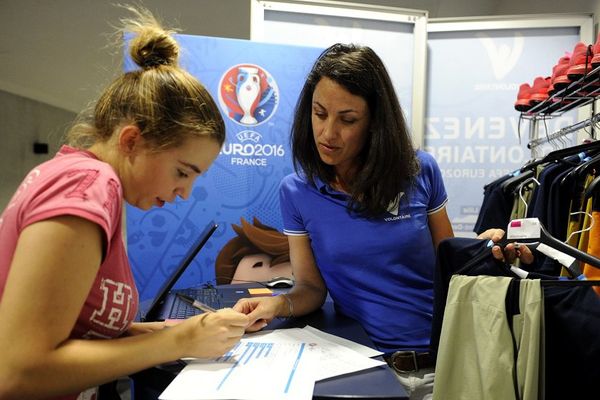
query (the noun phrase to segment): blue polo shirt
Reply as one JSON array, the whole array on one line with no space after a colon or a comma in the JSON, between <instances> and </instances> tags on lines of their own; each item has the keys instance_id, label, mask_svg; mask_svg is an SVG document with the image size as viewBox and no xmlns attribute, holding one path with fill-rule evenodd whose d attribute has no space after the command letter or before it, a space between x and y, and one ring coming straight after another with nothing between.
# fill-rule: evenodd
<instances>
[{"instance_id":1,"label":"blue polo shirt","mask_svg":"<svg viewBox=\"0 0 600 400\"><path fill-rule=\"evenodd\" d=\"M400 206L378 219L368 219L347 213L349 196L333 189L329 184L317 181L315 186L308 183L304 176L293 173L282 180L280 194L284 233L288 235L308 235L316 262L338 311L359 321L379 350L387 353L399 350L428 350L431 330L433 303L433 280L435 264L435 252L428 224L428 215L439 211L446 206L447 196L439 168L432 156L422 151L416 151L420 164L420 172L414 186L400 194Z\"/></svg>"}]
</instances>

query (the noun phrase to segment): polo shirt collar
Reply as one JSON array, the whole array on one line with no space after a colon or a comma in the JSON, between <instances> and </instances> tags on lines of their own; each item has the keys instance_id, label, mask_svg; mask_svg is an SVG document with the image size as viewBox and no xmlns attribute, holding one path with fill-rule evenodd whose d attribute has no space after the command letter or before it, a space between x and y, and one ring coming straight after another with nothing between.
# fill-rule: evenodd
<instances>
[{"instance_id":1,"label":"polo shirt collar","mask_svg":"<svg viewBox=\"0 0 600 400\"><path fill-rule=\"evenodd\" d=\"M322 181L319 177L315 177L315 184L320 193L334 197L343 199L347 199L349 196L348 194L341 192L335 189L329 184Z\"/></svg>"}]
</instances>

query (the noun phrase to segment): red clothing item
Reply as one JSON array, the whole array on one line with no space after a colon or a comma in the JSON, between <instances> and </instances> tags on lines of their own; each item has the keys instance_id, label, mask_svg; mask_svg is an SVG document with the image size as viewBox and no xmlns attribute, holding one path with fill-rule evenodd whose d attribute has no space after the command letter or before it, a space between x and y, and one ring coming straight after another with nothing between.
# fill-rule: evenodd
<instances>
[{"instance_id":1,"label":"red clothing item","mask_svg":"<svg viewBox=\"0 0 600 400\"><path fill-rule=\"evenodd\" d=\"M71 332L71 338L113 338L122 335L129 327L135 318L138 307L138 294L125 249L122 234L122 217L123 195L120 180L111 166L97 159L92 153L63 146L54 158L33 169L24 180L0 217L0 301L1 301L12 259L20 233L30 224L61 215L73 215L92 221L101 227L106 238L105 256L87 298L82 306L81 312ZM77 398L76 395L65 398Z\"/></svg>"}]
</instances>

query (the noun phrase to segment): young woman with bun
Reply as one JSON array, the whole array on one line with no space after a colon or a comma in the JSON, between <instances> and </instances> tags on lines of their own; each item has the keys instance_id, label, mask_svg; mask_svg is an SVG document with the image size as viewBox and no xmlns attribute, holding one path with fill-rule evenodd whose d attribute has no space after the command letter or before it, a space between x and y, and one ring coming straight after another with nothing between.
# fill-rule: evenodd
<instances>
[{"instance_id":1,"label":"young woman with bun","mask_svg":"<svg viewBox=\"0 0 600 400\"><path fill-rule=\"evenodd\" d=\"M104 90L91 112L83 114L68 132L67 142L52 159L35 167L24 179L0 217L0 375L0 399L35 398L92 399L98 385L146 368L185 357L214 357L224 354L238 342L248 322L247 316L230 309L196 316L169 327L164 322L144 323L134 322L138 306L138 296L123 240L123 207L125 202L145 210L189 196L194 181L210 167L225 140L225 127L217 105L200 82L177 65L179 47L169 31L163 28L147 10L126 7L135 16L124 21L123 30L134 34L129 43L131 57L140 68L123 74Z\"/></svg>"}]
</instances>

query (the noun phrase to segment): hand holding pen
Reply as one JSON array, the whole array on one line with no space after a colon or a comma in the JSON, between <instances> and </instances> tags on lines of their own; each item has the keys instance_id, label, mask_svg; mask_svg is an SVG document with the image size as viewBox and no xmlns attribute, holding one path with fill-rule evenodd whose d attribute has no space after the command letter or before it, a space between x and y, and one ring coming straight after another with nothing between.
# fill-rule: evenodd
<instances>
[{"instance_id":1,"label":"hand holding pen","mask_svg":"<svg viewBox=\"0 0 600 400\"><path fill-rule=\"evenodd\" d=\"M234 345L238 343L244 333L249 321L246 315L227 308L217 310L197 300L192 297L177 293L177 296L183 301L195 308L205 312L204 313L181 320L181 323L173 327L173 331L186 332L180 337L184 339L180 357L191 357L210 358L220 356L231 349Z\"/></svg>"}]
</instances>

